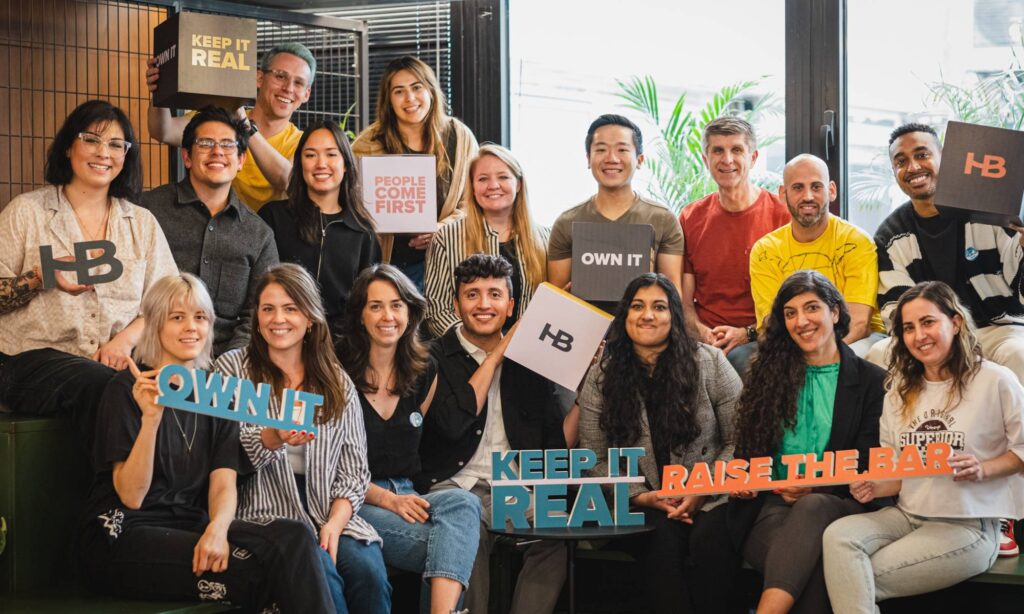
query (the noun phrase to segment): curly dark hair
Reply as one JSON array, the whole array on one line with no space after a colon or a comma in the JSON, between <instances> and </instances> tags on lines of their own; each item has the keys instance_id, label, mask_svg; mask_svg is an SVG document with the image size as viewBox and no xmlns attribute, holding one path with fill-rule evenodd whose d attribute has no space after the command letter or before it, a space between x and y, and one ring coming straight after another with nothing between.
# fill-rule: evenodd
<instances>
[{"instance_id":1,"label":"curly dark hair","mask_svg":"<svg viewBox=\"0 0 1024 614\"><path fill-rule=\"evenodd\" d=\"M470 283L479 279L506 279L510 297L513 293L513 285L511 277L513 273L512 265L502 256L478 253L470 256L457 265L453 273L455 280L455 293L457 298L461 285Z\"/></svg>"},{"instance_id":2,"label":"curly dark hair","mask_svg":"<svg viewBox=\"0 0 1024 614\"><path fill-rule=\"evenodd\" d=\"M389 283L395 288L408 310L408 321L406 329L398 342L394 365L395 385L389 392L400 397L413 393L419 378L428 367L428 350L419 338L418 329L425 316L427 303L410 279L394 266L387 264L377 264L364 269L355 280L346 305L346 313L336 345L336 349L343 366L361 392L374 394L378 389L378 382L369 380L372 369L369 364L370 338L361 320L362 313L368 301L368 288L373 281L383 281Z\"/></svg>"},{"instance_id":3,"label":"curly dark hair","mask_svg":"<svg viewBox=\"0 0 1024 614\"><path fill-rule=\"evenodd\" d=\"M646 406L650 431L661 433L672 451L679 451L701 433L694 415L695 398L702 375L696 357L699 345L687 334L680 296L671 281L662 274L645 273L635 279L627 286L608 334L605 352L600 364L602 377L601 390L605 407L600 418L600 427L607 437L610 445L619 447L635 445L640 436L642 415ZM667 346L658 356L653 371L638 355L626 328L626 322L635 296L640 289L653 286L661 287L667 297L671 321Z\"/></svg>"},{"instance_id":4,"label":"curly dark hair","mask_svg":"<svg viewBox=\"0 0 1024 614\"><path fill-rule=\"evenodd\" d=\"M804 353L792 337L785 324L784 307L792 298L805 293L813 293L827 305L831 311L838 311L838 322L833 325L836 344L849 332L850 316L848 308L841 294L829 279L817 271L801 270L794 273L784 281L765 320L765 329L758 342L758 350L752 360L739 402L736 421L736 458L771 456L783 438L784 429L794 427L799 392L805 384L806 363Z\"/></svg>"}]
</instances>

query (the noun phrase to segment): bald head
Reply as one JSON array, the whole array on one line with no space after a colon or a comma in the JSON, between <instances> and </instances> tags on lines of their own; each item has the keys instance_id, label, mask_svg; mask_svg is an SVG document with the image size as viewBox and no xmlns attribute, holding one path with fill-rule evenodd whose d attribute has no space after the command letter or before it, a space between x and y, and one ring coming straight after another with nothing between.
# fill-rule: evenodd
<instances>
[{"instance_id":1,"label":"bald head","mask_svg":"<svg viewBox=\"0 0 1024 614\"><path fill-rule=\"evenodd\" d=\"M800 154L788 161L783 170L783 179L784 183L789 183L789 176L798 169L801 171L816 169L820 174L822 183L826 185L830 182L828 165L820 158L811 154Z\"/></svg>"},{"instance_id":2,"label":"bald head","mask_svg":"<svg viewBox=\"0 0 1024 614\"><path fill-rule=\"evenodd\" d=\"M830 181L828 168L825 162L816 156L808 154L802 154L793 158L786 164L783 174L783 183L779 188L779 196L787 205L795 226L800 226L813 234L823 232L828 223L828 206L836 197L836 187L834 182Z\"/></svg>"}]
</instances>

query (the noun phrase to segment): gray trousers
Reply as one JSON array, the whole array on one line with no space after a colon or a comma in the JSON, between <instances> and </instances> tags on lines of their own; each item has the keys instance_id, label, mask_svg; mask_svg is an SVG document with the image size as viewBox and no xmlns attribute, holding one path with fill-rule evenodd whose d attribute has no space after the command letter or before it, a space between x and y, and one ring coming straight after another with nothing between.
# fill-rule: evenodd
<instances>
[{"instance_id":1,"label":"gray trousers","mask_svg":"<svg viewBox=\"0 0 1024 614\"><path fill-rule=\"evenodd\" d=\"M563 542L542 540L528 546L523 554L523 566L517 580L510 614L541 614L553 612L566 577L566 550ZM480 526L480 541L463 605L473 614L487 614L489 610L490 558L494 543L494 536L487 531L491 516L491 491L487 482L480 481L469 491L480 498L482 507ZM459 488L451 479L432 486L431 491Z\"/></svg>"},{"instance_id":2,"label":"gray trousers","mask_svg":"<svg viewBox=\"0 0 1024 614\"><path fill-rule=\"evenodd\" d=\"M999 520L994 518L978 519L928 519L908 514L897 507L889 507L875 512L844 518L830 526L824 536L824 572L832 604L837 614L865 613L870 614L878 612L876 602L890 598L920 594L946 588L987 570L997 558L999 539Z\"/></svg>"},{"instance_id":3,"label":"gray trousers","mask_svg":"<svg viewBox=\"0 0 1024 614\"><path fill-rule=\"evenodd\" d=\"M792 613L817 613L829 611L829 603L822 566L822 534L833 521L842 517L863 512L865 508L855 500L822 493L813 493L800 498L794 505L787 505L779 495L769 494L744 545L743 554L746 561L764 575L764 589L774 588L784 590L795 598Z\"/></svg>"}]
</instances>

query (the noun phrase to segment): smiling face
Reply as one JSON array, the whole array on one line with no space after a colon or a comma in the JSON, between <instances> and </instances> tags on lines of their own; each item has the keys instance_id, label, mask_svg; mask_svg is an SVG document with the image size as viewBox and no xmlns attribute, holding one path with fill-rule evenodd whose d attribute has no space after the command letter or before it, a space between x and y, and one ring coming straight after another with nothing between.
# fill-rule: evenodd
<instances>
[{"instance_id":1,"label":"smiling face","mask_svg":"<svg viewBox=\"0 0 1024 614\"><path fill-rule=\"evenodd\" d=\"M799 346L809 363L820 364L815 358L831 356L837 349L834 326L839 320L839 308L832 309L814 292L805 292L794 297L784 304L783 313L786 328L794 342Z\"/></svg>"},{"instance_id":2,"label":"smiling face","mask_svg":"<svg viewBox=\"0 0 1024 614\"><path fill-rule=\"evenodd\" d=\"M506 319L512 315L514 301L510 295L508 280L504 278L479 278L470 282L460 283L455 301L455 308L463 323L464 331L473 337L480 339L489 339L500 335Z\"/></svg>"},{"instance_id":3,"label":"smiling face","mask_svg":"<svg viewBox=\"0 0 1024 614\"><path fill-rule=\"evenodd\" d=\"M400 124L411 125L420 125L426 118L431 108L432 102L429 90L426 83L410 71L402 69L393 75L390 82L389 95L392 108L396 118Z\"/></svg>"},{"instance_id":4,"label":"smiling face","mask_svg":"<svg viewBox=\"0 0 1024 614\"><path fill-rule=\"evenodd\" d=\"M258 318L259 332L268 345L271 353L300 349L303 340L312 324L311 320L301 311L293 299L279 283L269 283L260 294L258 304Z\"/></svg>"},{"instance_id":5,"label":"smiling face","mask_svg":"<svg viewBox=\"0 0 1024 614\"><path fill-rule=\"evenodd\" d=\"M779 195L786 203L794 223L808 229L818 228L827 225L828 204L836 199L836 184L828 179L828 172L819 159L803 159L787 165L784 172L784 182L779 189Z\"/></svg>"},{"instance_id":6,"label":"smiling face","mask_svg":"<svg viewBox=\"0 0 1024 614\"><path fill-rule=\"evenodd\" d=\"M643 155L638 155L633 140L633 131L625 126L613 125L606 125L598 128L594 133L588 156L589 169L601 188L610 189L629 187L634 174L643 162Z\"/></svg>"},{"instance_id":7,"label":"smiling face","mask_svg":"<svg viewBox=\"0 0 1024 614\"><path fill-rule=\"evenodd\" d=\"M328 129L320 128L312 132L304 144L301 156L303 177L310 193L321 195L338 195L346 170L343 155L332 133Z\"/></svg>"},{"instance_id":8,"label":"smiling face","mask_svg":"<svg viewBox=\"0 0 1024 614\"><path fill-rule=\"evenodd\" d=\"M708 137L708 145L704 160L715 182L720 189L730 189L745 185L749 182L749 173L757 159L758 152L750 148L746 135L741 134L719 135L715 134Z\"/></svg>"},{"instance_id":9,"label":"smiling face","mask_svg":"<svg viewBox=\"0 0 1024 614\"><path fill-rule=\"evenodd\" d=\"M181 300L175 300L166 319L159 330L159 338L163 354L162 364L188 364L195 360L203 351L210 328L210 322L205 311Z\"/></svg>"},{"instance_id":10,"label":"smiling face","mask_svg":"<svg viewBox=\"0 0 1024 614\"><path fill-rule=\"evenodd\" d=\"M625 325L626 332L636 348L649 351L660 352L667 346L669 334L671 330L671 312L668 298L665 292L660 286L653 285L639 288L629 304Z\"/></svg>"},{"instance_id":11,"label":"smiling face","mask_svg":"<svg viewBox=\"0 0 1024 614\"><path fill-rule=\"evenodd\" d=\"M947 316L936 304L927 299L920 297L904 303L901 313L903 324L901 333L903 341L912 356L924 365L927 379L934 380L944 379L942 368L950 356L952 346L963 324L963 319L957 314L952 317Z\"/></svg>"},{"instance_id":12,"label":"smiling face","mask_svg":"<svg viewBox=\"0 0 1024 614\"><path fill-rule=\"evenodd\" d=\"M240 155L237 149L227 150L216 144L211 150L204 150L194 143L190 151L182 149L183 164L189 172L189 177L193 184L201 184L211 189L217 189L228 185L234 180L244 161L244 154ZM224 141L235 141L237 136L233 127L218 121L208 121L199 125L196 130L196 139L210 139L217 143Z\"/></svg>"},{"instance_id":13,"label":"smiling face","mask_svg":"<svg viewBox=\"0 0 1024 614\"><path fill-rule=\"evenodd\" d=\"M119 155L104 143L95 148L76 137L67 153L71 166L73 176L71 182L80 184L91 189L107 189L122 171L124 163L124 154ZM125 135L120 125L114 121L94 123L85 131L98 137L105 142L115 139L125 140Z\"/></svg>"},{"instance_id":14,"label":"smiling face","mask_svg":"<svg viewBox=\"0 0 1024 614\"><path fill-rule=\"evenodd\" d=\"M511 212L518 192L518 180L510 168L506 164L496 157L491 155L484 155L474 164L471 177L475 201L485 212L495 214L505 214Z\"/></svg>"},{"instance_id":15,"label":"smiling face","mask_svg":"<svg viewBox=\"0 0 1024 614\"><path fill-rule=\"evenodd\" d=\"M397 289L390 281L376 280L369 284L367 291L367 300L362 312L361 321L370 339L372 344L382 347L392 347L396 345L407 329L409 318L408 306L402 299Z\"/></svg>"},{"instance_id":16,"label":"smiling face","mask_svg":"<svg viewBox=\"0 0 1024 614\"><path fill-rule=\"evenodd\" d=\"M894 175L901 190L913 200L927 200L933 197L936 191L939 168L941 160L941 150L936 137L928 132L909 132L898 137L889 147L889 153Z\"/></svg>"},{"instance_id":17,"label":"smiling face","mask_svg":"<svg viewBox=\"0 0 1024 614\"><path fill-rule=\"evenodd\" d=\"M310 98L311 86L311 75L309 65L299 57L285 52L275 54L267 71L257 71L257 83L258 91L256 104L260 107L261 111L271 118L288 120L295 111Z\"/></svg>"}]
</instances>

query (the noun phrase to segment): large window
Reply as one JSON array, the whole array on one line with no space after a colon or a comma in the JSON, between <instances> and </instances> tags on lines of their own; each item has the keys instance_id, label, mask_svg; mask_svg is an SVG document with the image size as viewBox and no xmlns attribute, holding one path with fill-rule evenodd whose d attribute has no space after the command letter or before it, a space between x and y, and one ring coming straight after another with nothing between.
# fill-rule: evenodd
<instances>
[{"instance_id":1,"label":"large window","mask_svg":"<svg viewBox=\"0 0 1024 614\"><path fill-rule=\"evenodd\" d=\"M859 0L848 3L847 55L848 77L848 152L850 185L849 218L871 234L892 209L907 200L893 180L888 157L888 134L899 125L910 120L930 124L942 134L949 119L1018 128L1005 121L1015 113L1019 118L1024 102L1020 83L1021 21L1024 16L1024 2L1004 0L932 0L923 11L923 5L877 0ZM1012 99L1002 99L1000 92L1009 93ZM1019 98L1012 100L1014 90Z\"/></svg>"},{"instance_id":2,"label":"large window","mask_svg":"<svg viewBox=\"0 0 1024 614\"><path fill-rule=\"evenodd\" d=\"M596 185L586 165L584 139L589 122L604 113L620 113L642 125L647 159L658 157L659 129L642 113L626 106L617 82L650 75L657 87L661 124L665 124L680 94L686 93L686 109L699 117L701 109L725 86L746 81L757 82L742 91L733 104L747 110L770 98L755 125L765 142L754 175L758 182L773 185L784 163L784 0L739 0L728 5L729 19L723 15L723 5L711 3L683 3L673 0L634 2L603 0L510 0L509 21L511 115L511 148L525 168L533 213L539 223L550 225L558 214L596 192ZM636 187L642 192L659 193L649 171L642 172ZM674 209L687 203L670 202Z\"/></svg>"}]
</instances>

